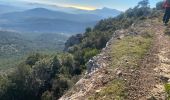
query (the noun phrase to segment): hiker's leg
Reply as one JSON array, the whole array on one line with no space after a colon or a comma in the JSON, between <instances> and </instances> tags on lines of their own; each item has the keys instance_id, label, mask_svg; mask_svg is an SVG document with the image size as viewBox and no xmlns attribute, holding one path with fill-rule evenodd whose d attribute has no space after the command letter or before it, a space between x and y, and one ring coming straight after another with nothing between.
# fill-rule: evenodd
<instances>
[{"instance_id":1,"label":"hiker's leg","mask_svg":"<svg viewBox=\"0 0 170 100\"><path fill-rule=\"evenodd\" d=\"M167 16L166 12L163 17L163 22L164 24Z\"/></svg>"},{"instance_id":2,"label":"hiker's leg","mask_svg":"<svg viewBox=\"0 0 170 100\"><path fill-rule=\"evenodd\" d=\"M167 24L169 22L170 16L170 7L166 10L168 10L167 17Z\"/></svg>"},{"instance_id":3,"label":"hiker's leg","mask_svg":"<svg viewBox=\"0 0 170 100\"><path fill-rule=\"evenodd\" d=\"M167 18L167 12L168 14L167 10L168 11L166 7L165 12L163 18L163 22L164 24Z\"/></svg>"}]
</instances>

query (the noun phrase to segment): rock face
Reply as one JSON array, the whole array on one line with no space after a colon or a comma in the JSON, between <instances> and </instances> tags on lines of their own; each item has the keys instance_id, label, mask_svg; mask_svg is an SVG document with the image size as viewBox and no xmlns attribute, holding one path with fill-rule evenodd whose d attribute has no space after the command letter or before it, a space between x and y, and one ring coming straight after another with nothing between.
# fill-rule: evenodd
<instances>
[{"instance_id":1,"label":"rock face","mask_svg":"<svg viewBox=\"0 0 170 100\"><path fill-rule=\"evenodd\" d=\"M111 46L111 44L115 41L113 40L120 39L121 39L127 34L128 36L127 32L128 34L127 30L118 30L114 32L111 39L107 42L105 48L103 48L101 53L99 55L95 56L87 62L86 67L87 65L87 74L91 74L98 70L100 68L106 67L107 65L107 63L103 61L110 61L111 59L110 55L107 53L110 52Z\"/></svg>"},{"instance_id":2,"label":"rock face","mask_svg":"<svg viewBox=\"0 0 170 100\"><path fill-rule=\"evenodd\" d=\"M69 47L73 46L74 45L79 44L83 38L83 35L81 34L77 34L72 36L66 41L65 46L64 52L65 51L69 51Z\"/></svg>"}]
</instances>

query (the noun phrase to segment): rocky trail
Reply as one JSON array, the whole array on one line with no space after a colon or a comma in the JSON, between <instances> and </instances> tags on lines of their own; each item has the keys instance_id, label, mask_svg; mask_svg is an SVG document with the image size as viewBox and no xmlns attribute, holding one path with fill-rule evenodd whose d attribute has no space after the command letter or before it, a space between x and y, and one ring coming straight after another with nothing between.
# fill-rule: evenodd
<instances>
[{"instance_id":1,"label":"rocky trail","mask_svg":"<svg viewBox=\"0 0 170 100\"><path fill-rule=\"evenodd\" d=\"M87 63L88 69L88 73L81 79L76 83L74 87L59 99L60 100L89 100L89 97L94 95L100 93L102 89L106 87L111 81L119 79L125 81L125 87L126 96L122 99L120 100L167 100L166 97L167 95L165 91L164 84L170 82L170 36L166 35L164 32L166 28L166 27L161 24L160 22L152 23L152 21L150 22L144 23L140 25L138 25L138 28L132 29L136 31L135 32L131 32L131 30L122 30L116 31L112 39L108 42L106 46L98 56L96 56ZM112 66L112 56L110 55L112 45L114 43L115 39L119 39L124 38L125 35L128 35L134 33L134 34L138 33L139 35L142 30L148 30L153 32L154 34L153 43L149 50L145 56L139 63L139 67L133 68L135 67L128 67L118 66L114 68L110 67ZM118 100L113 96L112 98L106 99L105 96L98 98L100 100ZM93 98L92 100L97 100Z\"/></svg>"},{"instance_id":2,"label":"rocky trail","mask_svg":"<svg viewBox=\"0 0 170 100\"><path fill-rule=\"evenodd\" d=\"M158 53L156 54L158 58L159 62L155 69L154 70L156 74L156 75L160 80L155 86L151 92L153 96L157 99L161 100L162 99L166 99L166 95L164 87L164 83L165 84L170 82L170 38L168 34L167 36L164 32L165 28L164 28L160 26L160 27L157 28L157 37L156 41L157 41L156 43L158 47L157 46L158 50ZM169 28L168 26L167 28Z\"/></svg>"},{"instance_id":3,"label":"rocky trail","mask_svg":"<svg viewBox=\"0 0 170 100\"><path fill-rule=\"evenodd\" d=\"M127 73L132 73L128 76L125 76L125 78L129 79L127 83L127 89L129 94L128 95L127 99L130 100L166 100L166 93L164 88L164 84L169 82L170 76L170 40L169 36L164 34L165 26L158 24L159 25L155 25L152 27L152 31L153 29L155 34L154 42L152 47L146 56L142 61L139 68L135 69L135 71L131 72L129 71L133 69L129 69Z\"/></svg>"}]
</instances>

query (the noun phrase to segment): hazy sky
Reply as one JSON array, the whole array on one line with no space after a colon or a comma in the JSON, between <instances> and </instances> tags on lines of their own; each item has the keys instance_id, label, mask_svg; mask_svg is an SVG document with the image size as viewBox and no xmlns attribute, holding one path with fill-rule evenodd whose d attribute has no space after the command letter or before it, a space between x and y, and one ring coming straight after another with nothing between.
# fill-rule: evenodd
<instances>
[{"instance_id":1,"label":"hazy sky","mask_svg":"<svg viewBox=\"0 0 170 100\"><path fill-rule=\"evenodd\" d=\"M39 3L53 5L61 6L66 7L73 7L82 9L91 10L93 9L106 7L113 8L124 11L125 10L129 8L129 7L133 7L140 1L142 0L0 0L0 2L7 2L12 4L13 3L21 2L34 3ZM150 0L150 3L151 7L154 7L156 3L157 2L162 0Z\"/></svg>"}]
</instances>

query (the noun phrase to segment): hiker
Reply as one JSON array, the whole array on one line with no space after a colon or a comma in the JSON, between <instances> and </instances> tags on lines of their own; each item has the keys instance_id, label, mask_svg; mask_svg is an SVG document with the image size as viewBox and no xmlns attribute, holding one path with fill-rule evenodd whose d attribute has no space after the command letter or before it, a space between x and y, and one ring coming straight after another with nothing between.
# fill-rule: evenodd
<instances>
[{"instance_id":1,"label":"hiker","mask_svg":"<svg viewBox=\"0 0 170 100\"><path fill-rule=\"evenodd\" d=\"M163 18L163 22L166 27L168 25L168 23L170 16L170 0L164 0L163 7L165 9L165 13Z\"/></svg>"}]
</instances>

